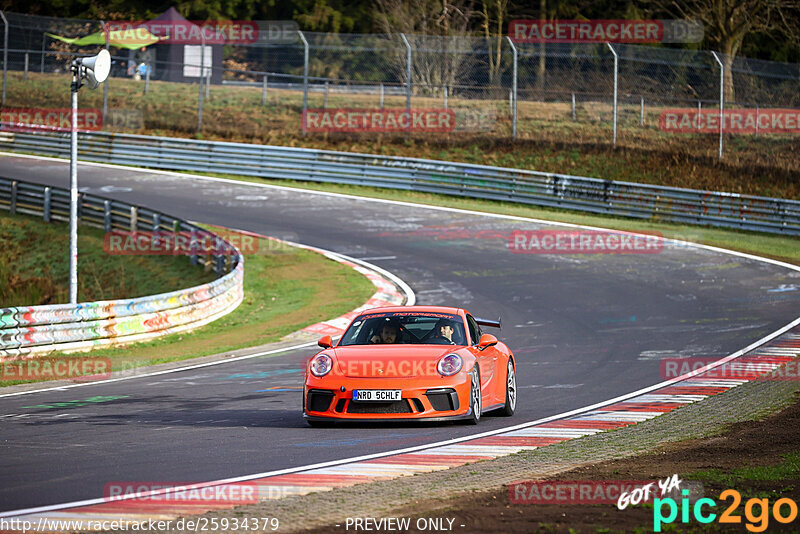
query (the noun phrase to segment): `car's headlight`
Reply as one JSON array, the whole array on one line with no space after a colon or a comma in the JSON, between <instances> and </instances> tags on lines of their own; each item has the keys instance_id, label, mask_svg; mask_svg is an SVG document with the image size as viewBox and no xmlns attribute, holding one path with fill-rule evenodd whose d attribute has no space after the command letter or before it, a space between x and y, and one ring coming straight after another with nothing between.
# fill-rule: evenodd
<instances>
[{"instance_id":1,"label":"car's headlight","mask_svg":"<svg viewBox=\"0 0 800 534\"><path fill-rule=\"evenodd\" d=\"M330 372L333 366L333 361L331 357L323 352L314 357L310 363L310 370L312 374L318 377L322 377Z\"/></svg>"},{"instance_id":2,"label":"car's headlight","mask_svg":"<svg viewBox=\"0 0 800 534\"><path fill-rule=\"evenodd\" d=\"M451 376L457 373L462 369L463 361L461 357L457 354L452 353L446 355L440 359L437 365L437 369L440 374L444 376Z\"/></svg>"}]
</instances>

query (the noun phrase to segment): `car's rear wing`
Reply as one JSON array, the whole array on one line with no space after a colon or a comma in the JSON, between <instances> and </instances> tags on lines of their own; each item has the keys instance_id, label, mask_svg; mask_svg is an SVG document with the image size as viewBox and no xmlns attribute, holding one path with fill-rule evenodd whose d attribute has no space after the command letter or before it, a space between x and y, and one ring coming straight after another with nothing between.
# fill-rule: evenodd
<instances>
[{"instance_id":1,"label":"car's rear wing","mask_svg":"<svg viewBox=\"0 0 800 534\"><path fill-rule=\"evenodd\" d=\"M498 318L497 321L490 320L478 318L475 318L475 320L478 325L497 328L500 329L501 327L501 318Z\"/></svg>"}]
</instances>

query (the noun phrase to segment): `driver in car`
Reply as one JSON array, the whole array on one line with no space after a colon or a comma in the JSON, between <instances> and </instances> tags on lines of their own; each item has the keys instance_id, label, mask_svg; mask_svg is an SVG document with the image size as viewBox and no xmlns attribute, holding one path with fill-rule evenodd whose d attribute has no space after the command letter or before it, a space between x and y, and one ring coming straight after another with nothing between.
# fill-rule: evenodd
<instances>
[{"instance_id":1,"label":"driver in car","mask_svg":"<svg viewBox=\"0 0 800 534\"><path fill-rule=\"evenodd\" d=\"M452 338L455 330L451 322L446 319L440 319L434 328L434 334L430 339L431 342L435 344L449 344L454 345L455 343Z\"/></svg>"},{"instance_id":2,"label":"driver in car","mask_svg":"<svg viewBox=\"0 0 800 534\"><path fill-rule=\"evenodd\" d=\"M369 341L373 344L392 344L397 342L399 328L398 324L391 322L386 322L382 327L379 334L376 334L371 337Z\"/></svg>"}]
</instances>

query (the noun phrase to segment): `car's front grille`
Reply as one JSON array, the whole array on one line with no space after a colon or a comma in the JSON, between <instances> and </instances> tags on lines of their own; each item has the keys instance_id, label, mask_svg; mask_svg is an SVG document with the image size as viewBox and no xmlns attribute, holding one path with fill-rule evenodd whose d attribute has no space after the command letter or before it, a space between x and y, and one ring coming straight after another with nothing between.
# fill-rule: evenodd
<instances>
[{"instance_id":1,"label":"car's front grille","mask_svg":"<svg viewBox=\"0 0 800 534\"><path fill-rule=\"evenodd\" d=\"M349 401L347 409L347 413L360 414L382 414L405 413L413 413L407 399L403 399L399 401L387 402L367 402Z\"/></svg>"}]
</instances>

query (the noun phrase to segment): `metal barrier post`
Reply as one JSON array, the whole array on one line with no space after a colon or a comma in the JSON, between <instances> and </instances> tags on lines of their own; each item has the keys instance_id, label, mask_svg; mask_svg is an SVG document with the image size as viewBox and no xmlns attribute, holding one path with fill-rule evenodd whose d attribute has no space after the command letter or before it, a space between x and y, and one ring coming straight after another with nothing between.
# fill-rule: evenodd
<instances>
[{"instance_id":1,"label":"metal barrier post","mask_svg":"<svg viewBox=\"0 0 800 534\"><path fill-rule=\"evenodd\" d=\"M266 73L263 77L262 82L262 106L266 106L267 101L268 81Z\"/></svg>"},{"instance_id":2,"label":"metal barrier post","mask_svg":"<svg viewBox=\"0 0 800 534\"><path fill-rule=\"evenodd\" d=\"M326 80L324 84L324 100L323 109L327 109L328 105L329 89L329 82Z\"/></svg>"},{"instance_id":3,"label":"metal barrier post","mask_svg":"<svg viewBox=\"0 0 800 534\"><path fill-rule=\"evenodd\" d=\"M129 226L130 232L135 233L138 229L138 209L134 206L130 206L130 224Z\"/></svg>"},{"instance_id":4,"label":"metal barrier post","mask_svg":"<svg viewBox=\"0 0 800 534\"><path fill-rule=\"evenodd\" d=\"M104 231L109 234L112 230L112 221L111 202L108 200L104 200Z\"/></svg>"},{"instance_id":5,"label":"metal barrier post","mask_svg":"<svg viewBox=\"0 0 800 534\"><path fill-rule=\"evenodd\" d=\"M517 131L517 102L518 92L517 88L518 72L517 68L518 64L518 54L517 49L510 37L506 36L507 41L511 47L513 55L513 93L512 116L512 139L516 141Z\"/></svg>"},{"instance_id":6,"label":"metal barrier post","mask_svg":"<svg viewBox=\"0 0 800 534\"><path fill-rule=\"evenodd\" d=\"M613 55L614 59L613 88L613 145L616 146L617 136L618 105L618 54L610 43L606 43Z\"/></svg>"},{"instance_id":7,"label":"metal barrier post","mask_svg":"<svg viewBox=\"0 0 800 534\"><path fill-rule=\"evenodd\" d=\"M11 185L10 211L11 216L16 214L17 195L18 181L14 180Z\"/></svg>"},{"instance_id":8,"label":"metal barrier post","mask_svg":"<svg viewBox=\"0 0 800 534\"><path fill-rule=\"evenodd\" d=\"M379 106L381 110L383 109L384 105L384 85L381 81L380 86L380 102Z\"/></svg>"},{"instance_id":9,"label":"metal barrier post","mask_svg":"<svg viewBox=\"0 0 800 534\"><path fill-rule=\"evenodd\" d=\"M51 187L45 187L44 192L43 217L44 222L48 223L51 222Z\"/></svg>"},{"instance_id":10,"label":"metal barrier post","mask_svg":"<svg viewBox=\"0 0 800 534\"><path fill-rule=\"evenodd\" d=\"M724 132L724 66L715 51L711 51L711 53L718 64L720 68L720 86L719 109L720 109L719 116L720 127L719 142L719 158L721 161L723 154Z\"/></svg>"},{"instance_id":11,"label":"metal barrier post","mask_svg":"<svg viewBox=\"0 0 800 534\"><path fill-rule=\"evenodd\" d=\"M304 93L303 96L302 121L302 132L304 136L307 133L305 117L308 109L308 95L309 53L309 45L302 31L298 30L298 34L304 45L304 65L303 88Z\"/></svg>"}]
</instances>

